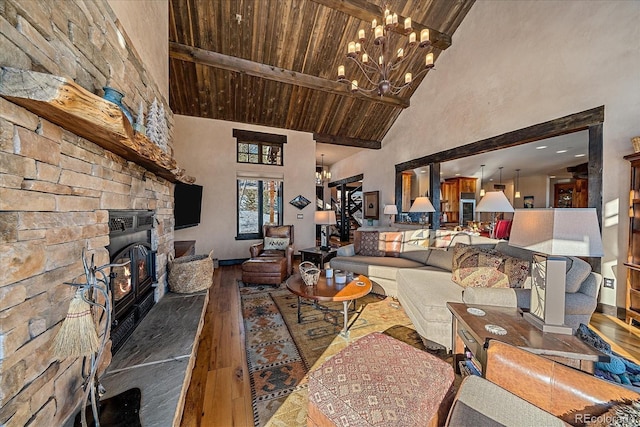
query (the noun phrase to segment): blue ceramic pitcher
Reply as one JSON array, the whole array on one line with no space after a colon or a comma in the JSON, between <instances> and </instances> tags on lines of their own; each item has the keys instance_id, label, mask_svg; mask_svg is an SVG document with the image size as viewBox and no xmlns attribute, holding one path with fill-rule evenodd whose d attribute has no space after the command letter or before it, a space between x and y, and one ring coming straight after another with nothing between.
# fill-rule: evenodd
<instances>
[{"instance_id":1,"label":"blue ceramic pitcher","mask_svg":"<svg viewBox=\"0 0 640 427\"><path fill-rule=\"evenodd\" d=\"M125 116L129 121L132 125L135 122L131 114L122 102L122 98L124 97L124 94L117 90L111 87L106 86L103 87L104 93L104 99L113 103L117 105L122 111Z\"/></svg>"}]
</instances>

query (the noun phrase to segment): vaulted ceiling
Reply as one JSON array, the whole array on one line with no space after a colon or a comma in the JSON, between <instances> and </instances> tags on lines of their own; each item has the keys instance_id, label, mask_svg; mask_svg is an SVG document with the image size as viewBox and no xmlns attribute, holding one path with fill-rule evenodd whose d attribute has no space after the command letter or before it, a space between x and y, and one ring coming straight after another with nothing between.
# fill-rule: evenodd
<instances>
[{"instance_id":1,"label":"vaulted ceiling","mask_svg":"<svg viewBox=\"0 0 640 427\"><path fill-rule=\"evenodd\" d=\"M373 38L370 33L372 19L382 20L384 5L400 16L399 22L410 15L416 32L429 27L436 66L438 54L451 45L451 37L473 5L474 0L390 0L385 3L353 0L171 0L170 8L170 102L173 112L177 114L247 123L315 133L315 141L368 148L380 148L380 142L402 110L410 105L410 98L418 86L432 71L422 75L396 96L363 95L351 92L346 84L336 81L338 65L345 64L348 77L362 81L359 70L345 59L348 42L355 40L359 29L365 29L368 38L365 44L369 52L373 51ZM394 74L399 81L407 70L415 74L423 68L425 50L406 59ZM394 52L406 43L406 37L397 37L403 41L389 51Z\"/></svg>"}]
</instances>

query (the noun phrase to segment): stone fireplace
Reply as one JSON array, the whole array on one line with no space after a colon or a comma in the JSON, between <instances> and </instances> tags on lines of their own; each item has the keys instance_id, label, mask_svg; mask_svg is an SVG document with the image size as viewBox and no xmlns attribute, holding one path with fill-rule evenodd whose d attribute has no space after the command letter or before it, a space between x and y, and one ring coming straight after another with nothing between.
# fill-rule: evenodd
<instances>
[{"instance_id":1,"label":"stone fireplace","mask_svg":"<svg viewBox=\"0 0 640 427\"><path fill-rule=\"evenodd\" d=\"M62 125L54 124L55 119L32 111L0 95L0 277L0 425L13 426L61 425L79 409L82 359L55 360L49 347L66 316L74 290L64 283L83 278L82 249L94 256L96 265L108 264L112 256L124 256L114 245L110 232L112 211L151 212L152 228L144 229L145 239L133 247L128 256L136 259L131 276L142 281L134 293L136 300L129 302L126 292L118 297L128 302L120 310L126 324L133 310L135 320L151 304L163 297L166 289L166 267L168 254L173 250L173 183L144 164L127 159ZM125 101L130 111L137 111L138 103L149 105L156 97L168 110L168 102L152 78L106 0L50 2L0 0L0 65L65 77L94 95L102 96L102 86L116 87L126 94ZM155 261L145 258L141 270L138 255L156 254ZM173 117L169 109L168 113L170 152ZM110 351L103 363L109 364Z\"/></svg>"}]
</instances>

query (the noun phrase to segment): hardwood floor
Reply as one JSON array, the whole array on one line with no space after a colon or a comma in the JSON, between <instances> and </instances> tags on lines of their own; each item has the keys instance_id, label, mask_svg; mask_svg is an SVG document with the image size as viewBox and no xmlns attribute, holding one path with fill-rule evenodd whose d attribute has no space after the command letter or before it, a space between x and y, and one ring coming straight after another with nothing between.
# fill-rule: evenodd
<instances>
[{"instance_id":1,"label":"hardwood floor","mask_svg":"<svg viewBox=\"0 0 640 427\"><path fill-rule=\"evenodd\" d=\"M236 281L241 277L240 265L219 267L214 273L214 280L210 293L210 298L190 386L186 398L182 423L182 427L209 426L253 426L253 419L251 401L251 391L244 347L245 338Z\"/></svg>"},{"instance_id":2,"label":"hardwood floor","mask_svg":"<svg viewBox=\"0 0 640 427\"><path fill-rule=\"evenodd\" d=\"M251 403L251 393L244 346L245 339L236 281L241 278L241 270L239 265L221 267L215 270L213 286L210 291L210 298L190 386L187 393L181 427L212 426L232 427L239 426L253 426L253 419ZM636 361L640 361L640 329L626 325L624 321L597 312L592 318L591 327L602 335L612 346L613 350Z\"/></svg>"}]
</instances>

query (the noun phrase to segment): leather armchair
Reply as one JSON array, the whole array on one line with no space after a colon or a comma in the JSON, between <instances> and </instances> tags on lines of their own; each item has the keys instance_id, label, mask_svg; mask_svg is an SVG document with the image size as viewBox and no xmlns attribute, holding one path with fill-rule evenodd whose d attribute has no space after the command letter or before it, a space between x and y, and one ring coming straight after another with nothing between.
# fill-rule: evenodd
<instances>
[{"instance_id":1,"label":"leather armchair","mask_svg":"<svg viewBox=\"0 0 640 427\"><path fill-rule=\"evenodd\" d=\"M289 244L285 250L269 249L264 250L264 241L250 246L250 252L251 258L268 257L286 257L287 261L287 269L288 275L291 275L293 271L294 235L294 225L283 225L279 226L269 225L263 225L263 236L266 237L289 238Z\"/></svg>"},{"instance_id":2,"label":"leather armchair","mask_svg":"<svg viewBox=\"0 0 640 427\"><path fill-rule=\"evenodd\" d=\"M571 424L579 424L580 420L600 416L617 403L622 403L626 400L640 400L640 394L624 387L595 377L540 356L495 340L491 340L488 348L485 375L486 379L541 409Z\"/></svg>"}]
</instances>

